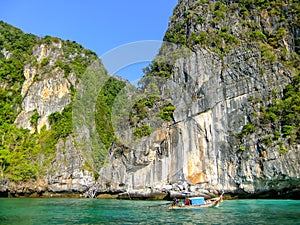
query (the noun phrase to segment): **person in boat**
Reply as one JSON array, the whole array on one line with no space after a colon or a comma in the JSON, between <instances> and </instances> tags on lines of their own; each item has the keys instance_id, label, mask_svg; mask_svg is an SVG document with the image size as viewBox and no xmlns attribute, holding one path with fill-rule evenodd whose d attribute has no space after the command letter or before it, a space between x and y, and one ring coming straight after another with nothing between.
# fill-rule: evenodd
<instances>
[{"instance_id":1,"label":"person in boat","mask_svg":"<svg viewBox=\"0 0 300 225\"><path fill-rule=\"evenodd\" d=\"M179 199L175 198L173 200L172 206L174 206L178 204L178 200Z\"/></svg>"},{"instance_id":2,"label":"person in boat","mask_svg":"<svg viewBox=\"0 0 300 225\"><path fill-rule=\"evenodd\" d=\"M187 198L185 201L185 205L190 205L191 204L190 199Z\"/></svg>"}]
</instances>

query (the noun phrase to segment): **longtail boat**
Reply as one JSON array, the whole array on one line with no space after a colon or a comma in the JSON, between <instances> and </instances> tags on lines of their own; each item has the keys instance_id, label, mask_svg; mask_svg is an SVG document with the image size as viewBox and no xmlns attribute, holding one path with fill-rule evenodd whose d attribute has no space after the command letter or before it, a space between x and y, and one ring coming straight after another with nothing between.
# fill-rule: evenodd
<instances>
[{"instance_id":1,"label":"longtail boat","mask_svg":"<svg viewBox=\"0 0 300 225\"><path fill-rule=\"evenodd\" d=\"M187 198L183 201L185 202L178 202L175 198L172 204L169 208L170 209L192 209L203 208L218 207L223 200L222 194L219 198L215 198L205 201L204 197L195 197Z\"/></svg>"}]
</instances>

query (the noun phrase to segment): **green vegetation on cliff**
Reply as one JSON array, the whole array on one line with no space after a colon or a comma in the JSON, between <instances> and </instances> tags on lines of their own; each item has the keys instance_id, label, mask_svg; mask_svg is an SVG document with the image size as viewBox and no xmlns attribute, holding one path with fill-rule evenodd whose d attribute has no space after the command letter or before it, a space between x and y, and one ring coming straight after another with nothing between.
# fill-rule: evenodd
<instances>
[{"instance_id":1,"label":"green vegetation on cliff","mask_svg":"<svg viewBox=\"0 0 300 225\"><path fill-rule=\"evenodd\" d=\"M300 144L300 129L298 125L300 122L300 73L292 78L291 83L286 86L283 91L282 96L278 96L277 91L273 91L271 99L267 99L271 103L264 107L263 99L254 99L250 98L251 105L255 107L260 106L257 111L254 111L250 116L250 122L244 126L240 134L238 134L240 141L239 152L243 152L245 149L245 138L248 135L255 134L260 128L264 135L260 135L259 140L263 146L263 149L277 146L280 154L284 154L288 152L290 147Z\"/></svg>"},{"instance_id":2,"label":"green vegetation on cliff","mask_svg":"<svg viewBox=\"0 0 300 225\"><path fill-rule=\"evenodd\" d=\"M30 118L30 123L34 128L33 133L26 129L18 128L14 123L22 108L21 105L23 98L21 94L22 86L25 80L24 73L24 67L30 65L41 73L34 76L34 83L43 79L44 74L48 74L51 69L59 68L63 70L66 78L72 72L79 77L83 74L87 66L96 59L96 54L89 50L84 49L82 46L70 41L63 41L57 38L47 36L44 38L39 38L31 34L25 34L20 30L4 22L0 21L0 135L1 139L0 144L0 178L6 177L12 180L16 181L32 179L36 179L40 176L45 174L47 167L55 155L56 145L60 138L65 139L72 131L72 104L65 107L61 113L55 112L49 116L49 121L51 129L47 130L44 126L37 134L37 123L40 118L39 113L35 110ZM63 55L50 66L50 56L46 57L39 63L33 54L34 48L43 44L52 48L57 48L53 43L62 43ZM71 95L74 95L74 87L71 87Z\"/></svg>"},{"instance_id":3,"label":"green vegetation on cliff","mask_svg":"<svg viewBox=\"0 0 300 225\"><path fill-rule=\"evenodd\" d=\"M174 106L170 103L169 103L165 105L164 106L160 111L159 115L157 116L159 117L164 121L165 121L169 122L173 120L172 116L174 111L175 111L175 106Z\"/></svg>"},{"instance_id":4,"label":"green vegetation on cliff","mask_svg":"<svg viewBox=\"0 0 300 225\"><path fill-rule=\"evenodd\" d=\"M165 61L161 60L157 61L154 60L149 66L144 69L144 72L146 76L155 76L165 78L170 78L173 67L173 66Z\"/></svg>"},{"instance_id":5,"label":"green vegetation on cliff","mask_svg":"<svg viewBox=\"0 0 300 225\"><path fill-rule=\"evenodd\" d=\"M42 149L37 144L38 139L37 135L31 135L28 130L21 129L17 128L14 122L17 116L20 105L22 100L21 91L22 84L24 80L23 71L25 64L29 62L31 58L31 50L37 40L36 36L29 34L25 34L20 30L0 21L0 106L0 134L1 138L0 145L0 178L6 176L13 180L19 180L33 178L38 174L38 167L37 162L32 161Z\"/></svg>"},{"instance_id":6,"label":"green vegetation on cliff","mask_svg":"<svg viewBox=\"0 0 300 225\"><path fill-rule=\"evenodd\" d=\"M1 125L5 123L9 124L13 123L16 117L16 109L20 104L22 99L21 94L21 88L24 80L23 71L25 64L29 62L31 58L31 50L37 40L36 36L29 34L25 34L20 30L13 27L1 21L0 22L0 81L1 113Z\"/></svg>"},{"instance_id":7,"label":"green vegetation on cliff","mask_svg":"<svg viewBox=\"0 0 300 225\"><path fill-rule=\"evenodd\" d=\"M114 130L112 122L112 110L115 100L119 93L125 86L125 82L123 81L118 80L112 77L111 78L110 77L102 88L98 96L97 100L96 109L96 113L95 117L96 121L96 125L99 136L106 149L103 149L102 157L105 158L108 152L107 150L110 146L113 141L116 141L116 138L114 134Z\"/></svg>"},{"instance_id":8,"label":"green vegetation on cliff","mask_svg":"<svg viewBox=\"0 0 300 225\"><path fill-rule=\"evenodd\" d=\"M299 58L294 55L290 55L290 50L286 44L288 39L294 40L295 48L295 53L299 54L299 36L297 32L295 37L291 36L291 31L300 26L300 10L298 1L294 0L283 1L279 0L274 1L260 0L262 1L246 0L241 0L229 1L225 0L213 1L205 1L201 0L197 1L193 1L188 4L188 8L182 8L180 3L174 10L174 16L170 19L172 20L163 40L192 48L198 45L216 52L221 56L227 53L235 47L243 45L251 47L256 42L261 43L261 49L264 60L273 62L275 60L299 61Z\"/></svg>"},{"instance_id":9,"label":"green vegetation on cliff","mask_svg":"<svg viewBox=\"0 0 300 225\"><path fill-rule=\"evenodd\" d=\"M265 138L264 142L271 145L272 141L276 141L280 138L284 138L287 139L289 144L300 144L300 129L298 125L300 122L300 74L295 76L290 84L286 86L284 90L282 99L274 100L271 105L267 108L261 108L260 124L265 126L269 126L273 128L273 134L269 139Z\"/></svg>"},{"instance_id":10,"label":"green vegetation on cliff","mask_svg":"<svg viewBox=\"0 0 300 225\"><path fill-rule=\"evenodd\" d=\"M150 135L153 129L149 124L149 120L154 119L160 118L159 122L169 122L173 121L173 112L175 111L175 107L171 103L167 103L156 95L147 94L150 96L143 98L139 99L133 106L129 116L130 127L134 128L133 133L134 137L141 138ZM147 76L153 76L150 71Z\"/></svg>"}]
</instances>

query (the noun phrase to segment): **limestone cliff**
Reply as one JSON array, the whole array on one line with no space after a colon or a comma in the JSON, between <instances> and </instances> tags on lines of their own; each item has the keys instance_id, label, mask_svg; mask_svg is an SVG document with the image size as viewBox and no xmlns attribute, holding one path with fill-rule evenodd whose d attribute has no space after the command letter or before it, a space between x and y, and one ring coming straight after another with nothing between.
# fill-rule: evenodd
<instances>
[{"instance_id":1,"label":"limestone cliff","mask_svg":"<svg viewBox=\"0 0 300 225\"><path fill-rule=\"evenodd\" d=\"M90 158L86 156L86 149L79 148L77 143L85 136L84 130L79 135L73 134L72 109L75 94L83 74L88 66L98 60L96 54L71 41L65 41L51 37L39 38L33 35L27 34L1 21L0 25L1 53L0 59L1 63L1 128L0 177L1 181L0 190L1 195L21 196L36 193L40 195L50 195L63 192L70 193L74 192L83 193L96 182L93 171L93 165Z\"/></svg>"},{"instance_id":2,"label":"limestone cliff","mask_svg":"<svg viewBox=\"0 0 300 225\"><path fill-rule=\"evenodd\" d=\"M270 107L276 101L282 98L286 85L292 82L292 77L298 73L299 47L299 20L295 1L282 1L258 3L242 3L238 1L187 1L181 0L175 10L165 37L165 41L178 43L175 47L171 43L163 45L158 59L167 58L167 64L172 64L171 75L157 86L162 98L172 103L176 108L173 114L173 121L160 125L149 137L143 137L140 142L126 147L114 145L108 165L101 169L98 181L98 191L129 191L121 197L139 196L138 189L146 189L155 195L156 191L177 194L172 191L191 191L196 195L210 196L223 190L227 193L237 194L241 197L291 197L298 198L300 183L299 132L291 142L291 136L282 134L277 137L272 135L280 130L278 123L262 123L264 109ZM162 77L152 68L148 76ZM145 123L153 127L153 120L145 119L139 123ZM180 49L189 53L177 55ZM169 60L175 52L175 60ZM144 90L150 89L149 83Z\"/></svg>"}]
</instances>

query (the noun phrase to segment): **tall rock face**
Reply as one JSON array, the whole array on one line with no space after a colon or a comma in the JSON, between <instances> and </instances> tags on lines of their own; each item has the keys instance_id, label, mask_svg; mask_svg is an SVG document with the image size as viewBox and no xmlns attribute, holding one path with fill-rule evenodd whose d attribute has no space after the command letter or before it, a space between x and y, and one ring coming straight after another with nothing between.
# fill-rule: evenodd
<instances>
[{"instance_id":1,"label":"tall rock face","mask_svg":"<svg viewBox=\"0 0 300 225\"><path fill-rule=\"evenodd\" d=\"M0 192L3 196L10 195L15 196L30 195L34 193L50 195L57 193L70 193L74 192L83 193L96 182L93 170L93 162L91 157L87 157L89 149L80 147L78 143L87 136L83 128L80 133L73 132L72 109L75 93L80 91L80 83L89 65L99 61L95 53L73 42L50 37L39 38L30 34L25 34L21 31L1 21L0 26L1 53L0 57L1 67L1 127L0 132L2 137L0 155L0 177L1 181ZM107 73L103 69L103 76ZM102 67L101 63L97 63Z\"/></svg>"},{"instance_id":2,"label":"tall rock face","mask_svg":"<svg viewBox=\"0 0 300 225\"><path fill-rule=\"evenodd\" d=\"M158 58L153 61L150 71L146 76L164 80L156 83L160 93L160 98L168 101L176 108L172 115L172 121L163 123L148 136L143 136L139 143L125 142L131 145L113 145L107 166L102 168L97 182L99 191L126 191L133 194L139 189L148 189L144 193L159 191L169 192L183 190L198 194L207 195L223 191L245 197L298 197L300 188L300 139L296 119L289 124L279 120L284 120L279 109L275 113L271 110L277 107L276 103L285 98L286 88L299 72L299 10L295 1L278 1L258 3L251 1L195 1L181 0L175 9ZM149 117L139 122L154 127L153 110L148 107ZM154 65L171 64L170 75L165 77L165 67L160 66L160 74ZM144 94L154 82L145 84ZM270 118L270 112L274 113L274 119ZM290 132L286 132L284 128L291 128ZM298 117L297 111L291 113Z\"/></svg>"}]
</instances>

